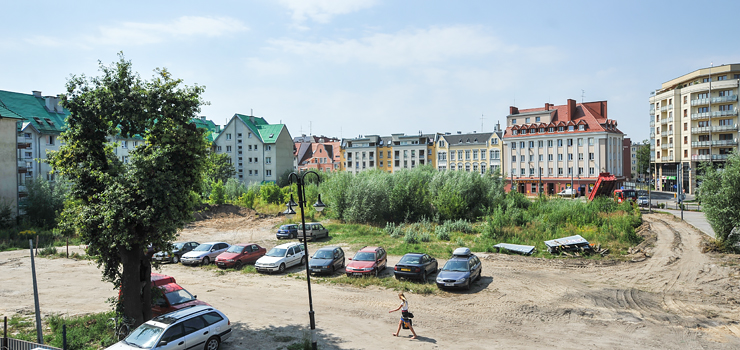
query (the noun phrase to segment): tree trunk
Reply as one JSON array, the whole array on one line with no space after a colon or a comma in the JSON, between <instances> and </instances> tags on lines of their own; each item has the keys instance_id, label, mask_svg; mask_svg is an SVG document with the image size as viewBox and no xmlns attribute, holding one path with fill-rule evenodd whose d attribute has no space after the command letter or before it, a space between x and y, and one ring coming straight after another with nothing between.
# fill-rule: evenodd
<instances>
[{"instance_id":1,"label":"tree trunk","mask_svg":"<svg viewBox=\"0 0 740 350\"><path fill-rule=\"evenodd\" d=\"M137 327L145 321L142 306L142 285L140 280L142 275L141 270L142 265L141 262L143 256L141 246L136 245L130 250L120 249L121 261L123 269L121 280L121 294L123 310L123 314L129 319L134 322L130 329Z\"/></svg>"},{"instance_id":2,"label":"tree trunk","mask_svg":"<svg viewBox=\"0 0 740 350\"><path fill-rule=\"evenodd\" d=\"M152 304L151 281L151 259L154 252L152 249L148 249L147 253L142 255L140 274L140 282L142 286L141 301L142 314L145 321L152 319Z\"/></svg>"}]
</instances>

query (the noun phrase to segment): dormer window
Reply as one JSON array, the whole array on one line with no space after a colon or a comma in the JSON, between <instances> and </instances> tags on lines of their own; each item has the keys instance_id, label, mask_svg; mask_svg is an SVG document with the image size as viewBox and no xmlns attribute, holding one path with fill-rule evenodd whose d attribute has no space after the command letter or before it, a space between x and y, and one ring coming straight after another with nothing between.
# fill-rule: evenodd
<instances>
[{"instance_id":1,"label":"dormer window","mask_svg":"<svg viewBox=\"0 0 740 350\"><path fill-rule=\"evenodd\" d=\"M568 126L568 131L574 131L574 127L571 125L572 126Z\"/></svg>"},{"instance_id":2,"label":"dormer window","mask_svg":"<svg viewBox=\"0 0 740 350\"><path fill-rule=\"evenodd\" d=\"M521 135L522 133L523 135L527 133L527 130L526 129L522 129L521 131Z\"/></svg>"},{"instance_id":3,"label":"dormer window","mask_svg":"<svg viewBox=\"0 0 740 350\"><path fill-rule=\"evenodd\" d=\"M578 130L582 131L585 130L585 125L581 124L581 126L580 124Z\"/></svg>"},{"instance_id":4,"label":"dormer window","mask_svg":"<svg viewBox=\"0 0 740 350\"><path fill-rule=\"evenodd\" d=\"M542 133L546 132L545 131L545 129L543 128L539 128L539 132Z\"/></svg>"}]
</instances>

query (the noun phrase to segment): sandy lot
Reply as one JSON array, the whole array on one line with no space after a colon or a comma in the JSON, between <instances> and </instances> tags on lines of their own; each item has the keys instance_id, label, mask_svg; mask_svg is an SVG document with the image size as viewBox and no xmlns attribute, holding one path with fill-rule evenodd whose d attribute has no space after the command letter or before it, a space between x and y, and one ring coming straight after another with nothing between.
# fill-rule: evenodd
<instances>
[{"instance_id":1,"label":"sandy lot","mask_svg":"<svg viewBox=\"0 0 740 350\"><path fill-rule=\"evenodd\" d=\"M582 348L617 349L740 349L740 288L740 259L735 256L719 256L700 253L702 234L669 215L644 215L646 231L655 236L654 245L646 250L648 257L636 253L634 262L595 262L578 259L541 259L499 254L479 254L484 262L483 277L470 292L449 292L431 297L407 293L419 339L410 340L408 331L401 331L402 337L393 337L400 314L387 312L398 305L395 291L372 287L364 289L327 284L312 284L319 348L324 349L483 349L506 348L520 349L543 348L565 349ZM235 331L234 337L222 345L221 349L281 349L299 340L308 327L308 307L306 282L289 274L306 274L302 268L294 267L282 275L264 275L233 273L220 274L217 270L166 264L161 272L175 276L179 283L201 299L222 310L230 318ZM94 263L62 259L36 259L42 313L80 314L107 310L106 298L114 295L110 285L100 280L100 273ZM277 243L273 234L278 218L257 218L252 213L226 212L193 224L181 233L181 240L241 242L255 242L271 248ZM0 313L33 312L33 303L29 253L25 251L0 252ZM390 257L389 265L394 264L401 257ZM393 275L389 268L384 273L385 278Z\"/></svg>"}]
</instances>

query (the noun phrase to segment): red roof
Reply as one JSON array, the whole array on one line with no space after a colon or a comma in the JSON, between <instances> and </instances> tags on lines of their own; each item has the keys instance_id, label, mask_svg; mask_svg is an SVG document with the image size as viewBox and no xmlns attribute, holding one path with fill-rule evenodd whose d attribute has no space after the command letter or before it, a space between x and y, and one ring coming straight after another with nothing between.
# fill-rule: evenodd
<instances>
[{"instance_id":1,"label":"red roof","mask_svg":"<svg viewBox=\"0 0 740 350\"><path fill-rule=\"evenodd\" d=\"M546 107L526 109L519 110L515 108L510 109L514 113L510 116L535 112L549 112L551 116L551 121L549 124L541 123L537 123L522 125L515 125L506 128L505 137L515 137L533 135L530 133L523 135L512 135L511 130L529 129L533 128L566 126L573 125L586 125L586 130L562 131L569 133L600 132L607 132L622 133L617 127L617 121L607 118L607 101L601 101L581 103L577 103L573 100L568 100L568 104L559 106L547 105ZM559 133L556 128L555 133Z\"/></svg>"}]
</instances>

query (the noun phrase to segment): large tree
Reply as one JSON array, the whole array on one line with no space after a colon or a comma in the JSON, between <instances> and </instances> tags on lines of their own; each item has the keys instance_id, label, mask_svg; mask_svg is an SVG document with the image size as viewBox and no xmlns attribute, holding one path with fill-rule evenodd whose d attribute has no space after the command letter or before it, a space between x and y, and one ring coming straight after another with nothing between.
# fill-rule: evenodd
<instances>
[{"instance_id":1,"label":"large tree","mask_svg":"<svg viewBox=\"0 0 740 350\"><path fill-rule=\"evenodd\" d=\"M718 171L711 163L705 162L699 172L704 173L699 177L701 183L698 189L698 197L702 204L703 211L706 217L715 233L715 238L727 247L731 247L738 241L740 237L729 235L734 228L740 226L740 156L736 151L727 160L722 171Z\"/></svg>"},{"instance_id":2,"label":"large tree","mask_svg":"<svg viewBox=\"0 0 740 350\"><path fill-rule=\"evenodd\" d=\"M642 144L636 149L637 167L637 174L647 174L647 170L649 169L650 165L650 145L648 139L642 141Z\"/></svg>"},{"instance_id":3,"label":"large tree","mask_svg":"<svg viewBox=\"0 0 740 350\"><path fill-rule=\"evenodd\" d=\"M121 290L120 311L137 325L151 318L151 250L165 248L174 240L177 230L191 219L207 156L207 145L202 133L191 121L201 109L204 86L184 86L181 80L173 78L166 69L156 69L151 81L142 80L132 69L131 64L121 53L118 61L108 66L99 64L102 75L98 77L72 76L67 83L67 92L62 97L63 106L70 111L60 150L49 157L52 167L71 182L71 196L80 204L73 207L73 226L92 252L96 252L98 265L103 267L103 277ZM129 162L123 163L113 152L112 136L130 137L138 134L145 142L129 152Z\"/></svg>"}]
</instances>

